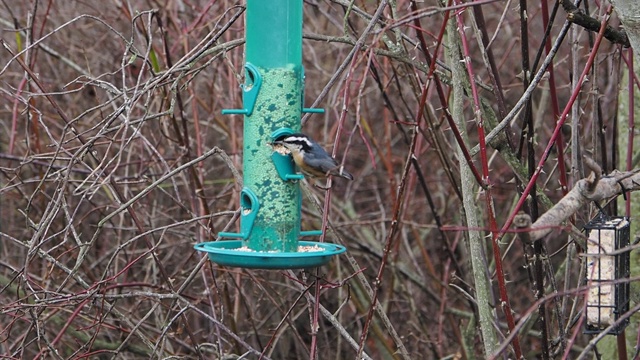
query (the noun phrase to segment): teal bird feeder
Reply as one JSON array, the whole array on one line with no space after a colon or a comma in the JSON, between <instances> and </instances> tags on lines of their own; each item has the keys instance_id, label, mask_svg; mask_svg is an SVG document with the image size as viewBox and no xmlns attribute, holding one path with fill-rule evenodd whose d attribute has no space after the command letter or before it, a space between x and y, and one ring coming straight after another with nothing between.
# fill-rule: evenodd
<instances>
[{"instance_id":1,"label":"teal bird feeder","mask_svg":"<svg viewBox=\"0 0 640 360\"><path fill-rule=\"evenodd\" d=\"M299 131L302 112L324 112L322 109L303 108L304 70L302 64L302 0L247 0L246 8L245 81L242 87L243 109L223 109L223 114L238 114L244 116L243 173L244 186L240 198L240 233L220 232L218 241L195 244L197 250L207 252L211 261L227 266L270 269L313 268L327 263L331 257L346 250L343 246L309 241L299 241L300 237L322 235L322 230L301 231L301 193L298 181L304 177L296 171L291 155L277 152L270 144L279 137Z\"/></svg>"}]
</instances>

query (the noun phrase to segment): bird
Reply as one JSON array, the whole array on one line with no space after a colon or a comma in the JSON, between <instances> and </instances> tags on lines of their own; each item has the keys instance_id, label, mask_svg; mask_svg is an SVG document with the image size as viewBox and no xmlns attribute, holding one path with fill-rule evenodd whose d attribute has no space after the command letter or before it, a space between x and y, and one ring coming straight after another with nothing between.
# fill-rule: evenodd
<instances>
[{"instance_id":1,"label":"bird","mask_svg":"<svg viewBox=\"0 0 640 360\"><path fill-rule=\"evenodd\" d=\"M281 136L271 144L284 147L292 156L295 163L305 175L315 178L326 178L330 175L337 176L353 181L355 177L341 167L338 162L323 149L319 144L303 133L295 133L287 135Z\"/></svg>"}]
</instances>

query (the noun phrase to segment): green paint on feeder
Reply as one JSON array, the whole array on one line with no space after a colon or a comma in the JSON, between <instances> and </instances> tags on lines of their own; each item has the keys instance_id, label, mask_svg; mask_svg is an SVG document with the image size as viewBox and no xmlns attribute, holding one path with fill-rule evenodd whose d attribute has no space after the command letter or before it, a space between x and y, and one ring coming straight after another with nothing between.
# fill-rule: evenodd
<instances>
[{"instance_id":1,"label":"green paint on feeder","mask_svg":"<svg viewBox=\"0 0 640 360\"><path fill-rule=\"evenodd\" d=\"M246 61L254 64L259 67L268 68L282 68L289 64L302 64L302 1L280 0L247 0L246 13Z\"/></svg>"},{"instance_id":2,"label":"green paint on feeder","mask_svg":"<svg viewBox=\"0 0 640 360\"><path fill-rule=\"evenodd\" d=\"M274 85L282 82L287 89L300 89L302 85L299 68L288 66L289 67L272 69L258 68L262 78L262 89L256 100L256 106L265 111L256 111L250 116L245 116L244 129L244 186L252 190L260 200L262 206L256 217L251 236L245 240L247 248L257 251L274 251L293 252L297 250L300 230L300 215L299 200L301 196L299 186L295 183L273 180L278 178L274 163L271 159L273 148L268 145L272 140L269 134L282 127L295 128L299 129L301 103L294 106L289 105L285 94ZM263 185L271 181L270 187ZM253 155L248 158L246 154Z\"/></svg>"},{"instance_id":3,"label":"green paint on feeder","mask_svg":"<svg viewBox=\"0 0 640 360\"><path fill-rule=\"evenodd\" d=\"M240 233L223 232L218 235L222 238L236 238L241 240L221 241L197 244L194 248L208 253L211 260L222 265L270 269L307 268L319 266L329 261L331 256L344 252L345 248L339 245L298 241L301 236L322 236L321 230L301 231L301 194L298 180L303 179L302 175L297 173L291 156L276 153L270 143L280 136L300 131L301 113L306 112L323 112L322 109L303 108L304 71L302 65L302 1L280 0L247 0L246 15L246 46L245 83L243 87L243 108L222 110L224 114L244 114L243 170L244 186L241 197ZM300 252L301 246L311 246L314 250Z\"/></svg>"}]
</instances>

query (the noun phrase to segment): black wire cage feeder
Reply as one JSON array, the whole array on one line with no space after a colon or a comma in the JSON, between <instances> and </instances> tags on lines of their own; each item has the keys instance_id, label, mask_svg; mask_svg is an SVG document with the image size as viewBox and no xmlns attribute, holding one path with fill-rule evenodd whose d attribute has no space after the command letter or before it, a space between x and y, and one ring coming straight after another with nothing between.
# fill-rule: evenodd
<instances>
[{"instance_id":1,"label":"black wire cage feeder","mask_svg":"<svg viewBox=\"0 0 640 360\"><path fill-rule=\"evenodd\" d=\"M618 251L627 247L630 242L630 223L627 217L610 217L601 213L583 227L587 236L586 259L585 263L587 292L585 329L584 334L598 334L610 327L608 334L617 335L623 331L629 322L628 318L618 321L619 317L629 311L629 304L630 282L624 280L630 277L630 251Z\"/></svg>"}]
</instances>

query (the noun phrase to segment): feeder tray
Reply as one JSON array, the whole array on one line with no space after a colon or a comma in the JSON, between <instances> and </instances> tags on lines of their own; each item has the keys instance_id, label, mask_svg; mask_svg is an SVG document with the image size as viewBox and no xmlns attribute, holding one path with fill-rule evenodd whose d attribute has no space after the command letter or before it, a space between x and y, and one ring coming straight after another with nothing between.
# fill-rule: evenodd
<instances>
[{"instance_id":1,"label":"feeder tray","mask_svg":"<svg viewBox=\"0 0 640 360\"><path fill-rule=\"evenodd\" d=\"M329 262L332 256L340 254L347 250L344 246L328 243L305 241L298 241L299 246L320 248L322 250L317 251L299 252L263 252L248 250L244 250L242 240L226 240L219 241L199 243L194 246L197 251L207 252L211 261L224 266L258 269L303 269L319 267Z\"/></svg>"}]
</instances>

